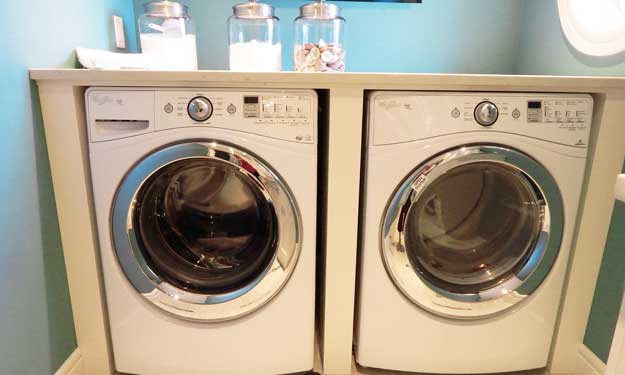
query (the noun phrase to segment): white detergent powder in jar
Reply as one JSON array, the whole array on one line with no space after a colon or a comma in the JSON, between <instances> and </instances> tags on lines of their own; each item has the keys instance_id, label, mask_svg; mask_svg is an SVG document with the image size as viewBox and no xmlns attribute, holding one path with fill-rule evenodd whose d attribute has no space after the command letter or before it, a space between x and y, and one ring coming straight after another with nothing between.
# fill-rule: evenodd
<instances>
[{"instance_id":1,"label":"white detergent powder in jar","mask_svg":"<svg viewBox=\"0 0 625 375\"><path fill-rule=\"evenodd\" d=\"M178 37L170 37L164 34L153 33L147 34L140 34L140 40L142 53L152 55L152 65L155 69L170 70L198 70L197 60L196 39L195 35L188 34Z\"/></svg>"},{"instance_id":2,"label":"white detergent powder in jar","mask_svg":"<svg viewBox=\"0 0 625 375\"><path fill-rule=\"evenodd\" d=\"M282 65L282 49L280 43L260 42L253 40L249 42L240 42L234 43L229 46L229 52L230 70L235 71L261 72L264 71L270 72L281 71Z\"/></svg>"},{"instance_id":3,"label":"white detergent powder in jar","mask_svg":"<svg viewBox=\"0 0 625 375\"><path fill-rule=\"evenodd\" d=\"M138 22L139 28L141 52L149 58L149 65L151 69L166 70L198 70L195 26L188 12L188 8L183 4L173 1L155 1L144 4L145 13L139 16Z\"/></svg>"},{"instance_id":4,"label":"white detergent powder in jar","mask_svg":"<svg viewBox=\"0 0 625 375\"><path fill-rule=\"evenodd\" d=\"M228 19L229 39L229 65L231 71L258 72L274 72L281 71L282 65L282 51L279 28L279 20L274 14L274 9L271 5L254 1L233 5L233 15Z\"/></svg>"}]
</instances>

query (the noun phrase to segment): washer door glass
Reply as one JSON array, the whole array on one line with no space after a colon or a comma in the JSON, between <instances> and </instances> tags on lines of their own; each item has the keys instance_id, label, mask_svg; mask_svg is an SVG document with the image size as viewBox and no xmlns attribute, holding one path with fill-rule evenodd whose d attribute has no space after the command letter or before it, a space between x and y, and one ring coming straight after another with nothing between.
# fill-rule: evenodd
<instances>
[{"instance_id":1,"label":"washer door glass","mask_svg":"<svg viewBox=\"0 0 625 375\"><path fill-rule=\"evenodd\" d=\"M234 145L213 141L174 144L155 151L141 160L129 171L120 184L113 203L111 219L113 248L123 272L136 291L152 304L176 316L195 321L220 321L238 318L259 309L279 293L294 271L301 249L302 230L300 213L294 197L277 172L253 154Z\"/></svg>"},{"instance_id":2,"label":"washer door glass","mask_svg":"<svg viewBox=\"0 0 625 375\"><path fill-rule=\"evenodd\" d=\"M276 254L277 228L275 212L253 181L232 164L217 160L191 158L174 162L165 166L152 175L143 185L137 194L134 218L141 250L149 267L165 281L179 288L202 294L226 293L243 288L265 272Z\"/></svg>"},{"instance_id":3,"label":"washer door glass","mask_svg":"<svg viewBox=\"0 0 625 375\"><path fill-rule=\"evenodd\" d=\"M525 264L538 238L542 224L539 196L529 180L517 170L500 163L490 162L473 162L453 168L430 184L410 207L406 220L406 250L413 267L434 285L454 293L478 293L499 284L513 275Z\"/></svg>"}]
</instances>

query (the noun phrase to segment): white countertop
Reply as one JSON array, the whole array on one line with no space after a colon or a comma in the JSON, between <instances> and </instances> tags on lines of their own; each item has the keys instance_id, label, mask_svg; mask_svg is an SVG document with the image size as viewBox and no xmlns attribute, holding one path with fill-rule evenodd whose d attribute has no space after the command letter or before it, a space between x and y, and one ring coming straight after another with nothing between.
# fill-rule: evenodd
<instances>
[{"instance_id":1,"label":"white countertop","mask_svg":"<svg viewBox=\"0 0 625 375\"><path fill-rule=\"evenodd\" d=\"M252 84L257 87L294 87L305 88L362 87L366 89L400 89L405 88L429 90L446 90L463 89L500 91L507 86L517 91L536 91L555 90L569 92L581 91L591 93L603 93L611 91L625 92L625 77L587 77L502 75L395 73L304 73L290 72L268 73L252 73L221 71L186 71L110 70L65 69L30 69L30 78L39 82L52 81L65 81L74 85L164 85L169 86L194 84L201 86L203 82L210 82L213 86L220 83L227 87L246 86Z\"/></svg>"}]
</instances>

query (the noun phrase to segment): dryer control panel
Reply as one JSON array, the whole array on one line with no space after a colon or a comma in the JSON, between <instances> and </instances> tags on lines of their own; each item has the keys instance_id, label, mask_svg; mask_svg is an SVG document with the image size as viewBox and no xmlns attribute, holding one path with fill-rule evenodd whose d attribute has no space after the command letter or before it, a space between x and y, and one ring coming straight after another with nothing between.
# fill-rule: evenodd
<instances>
[{"instance_id":1,"label":"dryer control panel","mask_svg":"<svg viewBox=\"0 0 625 375\"><path fill-rule=\"evenodd\" d=\"M97 142L137 135L142 133L189 127L219 128L245 132L298 143L316 143L317 106L316 93L311 90L238 91L234 90L146 88L92 88L86 93L89 127L90 141Z\"/></svg>"},{"instance_id":2,"label":"dryer control panel","mask_svg":"<svg viewBox=\"0 0 625 375\"><path fill-rule=\"evenodd\" d=\"M375 92L371 98L369 111L373 144L379 145L399 143L451 134L477 131L511 133L580 148L588 147L593 107L593 100L590 95L578 94L551 94L475 93Z\"/></svg>"}]
</instances>

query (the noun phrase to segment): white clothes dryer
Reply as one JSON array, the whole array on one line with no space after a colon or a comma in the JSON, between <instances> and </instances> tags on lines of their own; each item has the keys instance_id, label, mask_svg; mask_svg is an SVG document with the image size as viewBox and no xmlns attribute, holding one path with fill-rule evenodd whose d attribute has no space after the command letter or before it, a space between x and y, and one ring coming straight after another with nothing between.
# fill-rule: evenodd
<instances>
[{"instance_id":1,"label":"white clothes dryer","mask_svg":"<svg viewBox=\"0 0 625 375\"><path fill-rule=\"evenodd\" d=\"M233 91L196 88L94 88L87 89L86 96L92 183L115 368L119 372L145 375L238 374L282 374L309 370L313 367L314 335L317 144L317 99L315 91L272 90Z\"/></svg>"},{"instance_id":2,"label":"white clothes dryer","mask_svg":"<svg viewBox=\"0 0 625 375\"><path fill-rule=\"evenodd\" d=\"M364 187L356 335L356 360L361 366L425 373L494 373L546 367L556 323L586 165L593 100L589 95L559 94L376 92L369 96Z\"/></svg>"}]
</instances>

